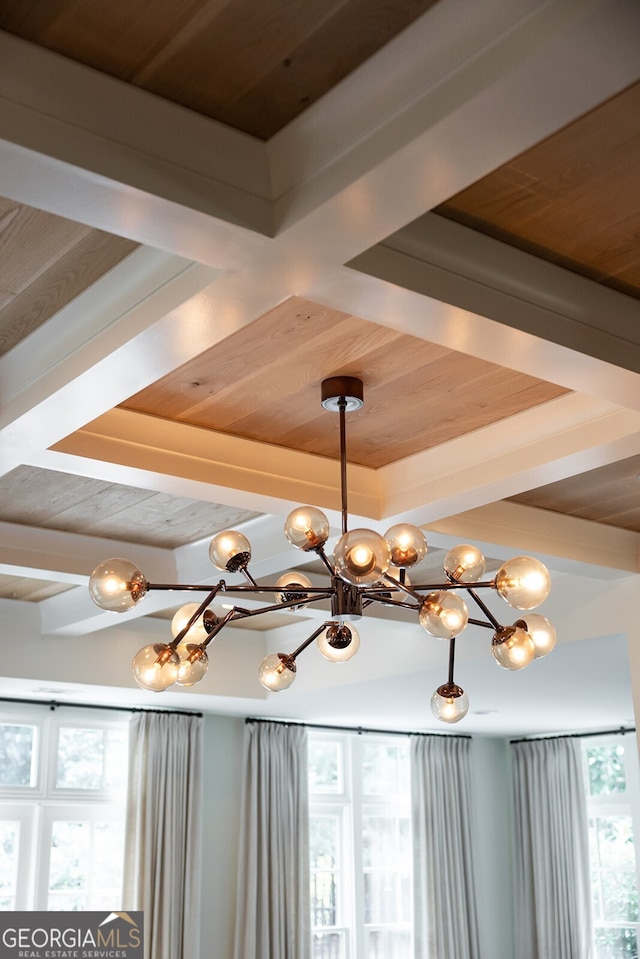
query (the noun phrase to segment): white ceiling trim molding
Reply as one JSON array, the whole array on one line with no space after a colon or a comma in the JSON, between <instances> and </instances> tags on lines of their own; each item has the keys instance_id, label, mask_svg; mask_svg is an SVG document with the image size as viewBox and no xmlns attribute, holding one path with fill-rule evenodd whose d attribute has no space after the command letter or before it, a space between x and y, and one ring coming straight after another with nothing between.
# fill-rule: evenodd
<instances>
[{"instance_id":1,"label":"white ceiling trim molding","mask_svg":"<svg viewBox=\"0 0 640 959\"><path fill-rule=\"evenodd\" d=\"M409 514L420 525L555 481L640 452L640 414L576 394L569 394L388 466L380 471L382 487L386 492L382 515L395 518Z\"/></svg>"},{"instance_id":2,"label":"white ceiling trim molding","mask_svg":"<svg viewBox=\"0 0 640 959\"><path fill-rule=\"evenodd\" d=\"M361 517L380 522L410 518L419 525L602 465L640 452L640 414L579 394L569 394L377 470L350 464L347 476L351 521ZM283 516L298 503L309 503L334 511L340 508L339 470L336 461L116 408L62 441L51 452L32 458L31 464L114 482L133 483L144 488Z\"/></svg>"},{"instance_id":3,"label":"white ceiling trim molding","mask_svg":"<svg viewBox=\"0 0 640 959\"><path fill-rule=\"evenodd\" d=\"M287 449L185 424L165 420L121 409L114 409L57 444L55 451L123 467L127 472L119 474L106 468L100 478L122 483L132 468L137 471L136 480L142 487L253 510L284 515L297 504L310 502L327 509L340 510L340 472L337 460ZM375 469L351 465L349 469L349 501L355 515L377 517L380 497L378 473ZM48 461L40 458L41 465Z\"/></svg>"}]
</instances>

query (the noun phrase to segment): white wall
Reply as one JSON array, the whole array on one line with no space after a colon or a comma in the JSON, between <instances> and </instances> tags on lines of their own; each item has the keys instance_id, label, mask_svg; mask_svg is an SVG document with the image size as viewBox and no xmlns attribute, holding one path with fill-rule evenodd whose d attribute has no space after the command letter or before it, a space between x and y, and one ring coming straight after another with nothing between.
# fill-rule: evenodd
<instances>
[{"instance_id":1,"label":"white wall","mask_svg":"<svg viewBox=\"0 0 640 959\"><path fill-rule=\"evenodd\" d=\"M233 951L237 873L237 857L240 828L243 752L244 719L207 714L204 729L204 836L202 876L201 955L213 955L217 959L231 959ZM474 866L482 959L506 959L513 954L513 939L511 877L511 799L509 743L505 740L474 737L472 753L473 759Z\"/></svg>"}]
</instances>

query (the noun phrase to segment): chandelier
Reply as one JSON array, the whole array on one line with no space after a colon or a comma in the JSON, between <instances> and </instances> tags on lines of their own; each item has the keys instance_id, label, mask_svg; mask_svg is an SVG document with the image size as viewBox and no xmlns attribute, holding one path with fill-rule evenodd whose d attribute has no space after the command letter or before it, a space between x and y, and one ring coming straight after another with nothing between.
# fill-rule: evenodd
<instances>
[{"instance_id":1,"label":"chandelier","mask_svg":"<svg viewBox=\"0 0 640 959\"><path fill-rule=\"evenodd\" d=\"M485 560L479 549L467 543L453 547L444 558L442 583L412 584L408 573L423 560L428 550L425 535L417 526L404 523L394 525L383 535L369 529L348 529L347 493L346 414L363 406L363 383L355 377L339 376L322 381L322 407L339 413L342 516L342 532L330 558L325 549L331 529L325 513L313 506L300 506L288 514L283 532L290 545L305 553L315 553L328 572L329 585L315 588L308 576L296 570L281 575L274 585L259 585L250 573L251 544L240 531L228 530L217 533L210 542L209 555L215 569L243 577L241 584L230 585L223 579L211 585L156 584L148 582L141 570L131 561L116 557L99 564L90 576L89 591L94 602L102 609L120 613L135 607L151 589L206 593L202 602L185 604L172 619L172 642L148 644L135 655L132 665L135 681L144 689L161 692L174 684L190 687L203 679L208 667L207 647L228 623L278 610L299 609L321 602L330 604L330 617L292 652L266 655L258 669L259 682L274 693L288 688L295 679L298 657L315 641L322 656L335 664L349 660L357 651L361 641L354 625L373 602L414 612L424 632L448 643L448 680L437 688L431 699L431 709L436 718L447 723L459 722L469 710L468 696L454 680L455 640L468 624L492 629L491 651L498 666L516 671L553 650L556 638L554 626L544 616L529 612L546 599L551 585L547 568L535 558L520 555L505 562L491 580L485 580ZM502 625L478 594L482 590L494 590L509 606L525 612L510 625ZM240 606L241 596L275 594L275 602L252 610ZM213 601L223 593L240 598L229 609L216 606ZM468 603L477 611L482 618L471 618Z\"/></svg>"}]
</instances>

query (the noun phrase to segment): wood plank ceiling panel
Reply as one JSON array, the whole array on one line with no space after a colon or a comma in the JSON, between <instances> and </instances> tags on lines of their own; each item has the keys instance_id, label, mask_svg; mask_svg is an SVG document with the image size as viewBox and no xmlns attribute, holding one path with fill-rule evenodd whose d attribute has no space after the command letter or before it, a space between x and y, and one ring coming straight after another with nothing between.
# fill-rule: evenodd
<instances>
[{"instance_id":1,"label":"wood plank ceiling panel","mask_svg":"<svg viewBox=\"0 0 640 959\"><path fill-rule=\"evenodd\" d=\"M640 124L640 82L627 89L482 179L436 208L435 212L632 296L640 297Z\"/></svg>"},{"instance_id":2,"label":"wood plank ceiling panel","mask_svg":"<svg viewBox=\"0 0 640 959\"><path fill-rule=\"evenodd\" d=\"M560 481L510 498L514 502L571 515L640 533L640 454Z\"/></svg>"},{"instance_id":3,"label":"wood plank ceiling panel","mask_svg":"<svg viewBox=\"0 0 640 959\"><path fill-rule=\"evenodd\" d=\"M435 345L425 341L298 298L291 298L253 323L121 404L123 408L280 446L331 457L338 457L338 418L321 408L319 387L323 378L342 373L362 378L365 385L365 409L348 416L348 454L351 462L376 468L480 428L566 393L555 385Z\"/></svg>"},{"instance_id":4,"label":"wood plank ceiling panel","mask_svg":"<svg viewBox=\"0 0 640 959\"><path fill-rule=\"evenodd\" d=\"M174 548L254 518L257 513L125 486L22 465L0 479L0 521L97 536L167 548Z\"/></svg>"},{"instance_id":5,"label":"wood plank ceiling panel","mask_svg":"<svg viewBox=\"0 0 640 959\"><path fill-rule=\"evenodd\" d=\"M74 588L72 585L48 581L48 580L6 575L0 575L0 599L13 599L28 602L38 602Z\"/></svg>"},{"instance_id":6,"label":"wood plank ceiling panel","mask_svg":"<svg viewBox=\"0 0 640 959\"><path fill-rule=\"evenodd\" d=\"M154 4L117 0L102 3L79 0L5 0L0 7L0 28L255 136L266 140L318 99L431 6L436 0L302 0L181 0L154 0Z\"/></svg>"},{"instance_id":7,"label":"wood plank ceiling panel","mask_svg":"<svg viewBox=\"0 0 640 959\"><path fill-rule=\"evenodd\" d=\"M0 198L0 315L0 356L6 353L133 251L138 244L33 208Z\"/></svg>"}]
</instances>

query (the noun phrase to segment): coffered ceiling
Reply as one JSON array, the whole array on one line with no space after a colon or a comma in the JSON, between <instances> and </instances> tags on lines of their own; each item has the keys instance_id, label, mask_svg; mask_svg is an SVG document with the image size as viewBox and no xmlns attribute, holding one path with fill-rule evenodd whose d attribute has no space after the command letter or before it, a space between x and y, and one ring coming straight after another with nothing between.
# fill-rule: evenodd
<instances>
[{"instance_id":1,"label":"coffered ceiling","mask_svg":"<svg viewBox=\"0 0 640 959\"><path fill-rule=\"evenodd\" d=\"M7 666L6 683L99 684L137 701L127 663L146 635L164 635L176 597L156 595L121 620L104 614L89 602L85 583L94 564L109 555L130 555L153 581L209 582L216 577L206 557L209 535L227 526L243 529L254 544L255 575L265 582L311 558L291 555L281 536L283 517L300 501L324 508L338 533L340 505L337 420L320 406L321 379L341 372L364 379L365 407L347 420L351 522L381 530L404 518L425 528L431 547L422 575L434 576L446 548L458 541L479 542L495 566L508 555L530 553L545 560L562 585L552 606L567 645L624 634L633 612L620 598L639 574L640 340L640 187L640 7L624 0L502 0L378 3L277 0L94 5L75 0L9 0L0 10L0 597L6 622L22 624L28 640ZM267 649L292 648L315 627L298 612L219 643L220 668L198 688L166 699L208 708L346 720L383 709L364 687L382 679L390 611L370 621L371 649L334 679L320 669L300 679L285 706L258 687L253 668ZM424 675L424 701L405 701L397 721L429 726L424 704L445 669L443 650L405 618L396 624L407 650L394 660L388 710L391 722L408 676ZM518 675L496 714L489 702L469 717L471 728L487 732L558 726L558 716L541 719L535 707L539 690L533 670L526 682ZM121 646L121 660L97 677L73 655L78 643ZM603 723L585 677L585 702L575 703L575 723ZM472 683L488 651L473 637L461 657ZM70 670L32 655L45 637L75 663ZM224 682L222 667L241 645L247 673ZM626 722L632 709L630 686L611 720ZM618 620L606 620L616 590Z\"/></svg>"}]
</instances>

